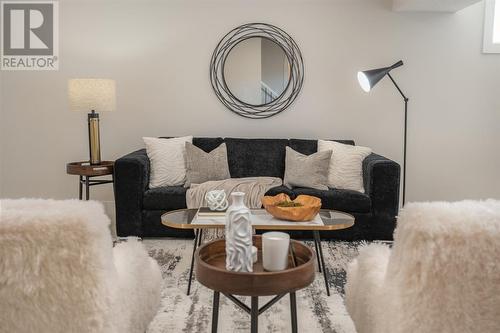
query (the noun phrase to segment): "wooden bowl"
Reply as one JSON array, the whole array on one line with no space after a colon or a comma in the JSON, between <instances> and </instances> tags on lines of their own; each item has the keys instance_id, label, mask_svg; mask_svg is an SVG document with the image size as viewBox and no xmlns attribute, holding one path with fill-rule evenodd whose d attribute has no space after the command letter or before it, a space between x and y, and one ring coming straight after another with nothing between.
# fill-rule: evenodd
<instances>
[{"instance_id":1,"label":"wooden bowl","mask_svg":"<svg viewBox=\"0 0 500 333\"><path fill-rule=\"evenodd\" d=\"M300 195L292 201L289 196L283 193L281 193L275 196L264 196L262 199L262 203L267 212L277 219L300 222L301 221L310 221L316 216L321 208L321 199L313 196L305 195ZM302 206L294 207L285 207L277 206L277 204L284 201L291 201L302 204Z\"/></svg>"}]
</instances>

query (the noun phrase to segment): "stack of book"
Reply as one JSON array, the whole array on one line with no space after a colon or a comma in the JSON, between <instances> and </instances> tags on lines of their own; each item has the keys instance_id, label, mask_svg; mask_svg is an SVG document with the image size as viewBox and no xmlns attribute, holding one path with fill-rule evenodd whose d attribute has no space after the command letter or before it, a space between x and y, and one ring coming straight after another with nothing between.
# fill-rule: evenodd
<instances>
[{"instance_id":1,"label":"stack of book","mask_svg":"<svg viewBox=\"0 0 500 333\"><path fill-rule=\"evenodd\" d=\"M199 218L208 217L224 217L226 213L226 210L219 211L215 210L211 210L207 207L200 207L197 214Z\"/></svg>"}]
</instances>

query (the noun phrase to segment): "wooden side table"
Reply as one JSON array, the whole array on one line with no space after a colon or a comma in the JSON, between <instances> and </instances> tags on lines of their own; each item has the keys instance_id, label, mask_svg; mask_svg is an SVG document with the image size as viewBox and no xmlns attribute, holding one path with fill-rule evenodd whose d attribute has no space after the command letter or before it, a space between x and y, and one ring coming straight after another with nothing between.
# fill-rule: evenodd
<instances>
[{"instance_id":1,"label":"wooden side table","mask_svg":"<svg viewBox=\"0 0 500 333\"><path fill-rule=\"evenodd\" d=\"M225 265L226 261L225 240L216 240L202 246L196 253L196 277L201 284L214 291L212 315L212 333L216 333L218 326L219 306L220 294L222 294L251 316L251 333L258 333L258 317L288 293L290 297L291 323L291 333L298 333L296 299L296 291L305 288L313 282L315 277L315 254L309 247L300 242L291 240L290 247L288 268L282 271L270 272L264 270L262 260L262 236L253 236L253 243L258 249L258 261L253 264L253 273L227 271ZM251 305L250 307L233 295L251 296ZM260 296L276 296L265 304L259 307L259 300Z\"/></svg>"},{"instance_id":2,"label":"wooden side table","mask_svg":"<svg viewBox=\"0 0 500 333\"><path fill-rule=\"evenodd\" d=\"M90 186L112 183L114 182L114 161L103 161L99 164L95 165L91 165L88 161L82 161L80 162L72 162L67 164L66 168L67 174L79 176L79 199L82 200L83 198L83 187L85 184L85 194L86 200L89 200L90 194L89 195ZM111 175L111 179L90 179L94 177L104 176L107 175Z\"/></svg>"}]
</instances>

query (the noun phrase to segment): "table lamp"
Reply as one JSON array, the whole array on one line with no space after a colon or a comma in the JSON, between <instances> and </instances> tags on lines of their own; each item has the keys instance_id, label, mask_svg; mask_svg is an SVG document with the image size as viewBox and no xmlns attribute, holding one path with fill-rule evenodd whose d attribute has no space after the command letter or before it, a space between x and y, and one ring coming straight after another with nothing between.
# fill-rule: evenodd
<instances>
[{"instance_id":1,"label":"table lamp","mask_svg":"<svg viewBox=\"0 0 500 333\"><path fill-rule=\"evenodd\" d=\"M70 110L75 111L83 111L88 112L88 125L89 147L89 161L91 165L101 164L100 144L99 121L99 116L98 112L105 111L114 111L116 108L116 85L114 80L106 79L70 79L68 82L68 94Z\"/></svg>"},{"instance_id":2,"label":"table lamp","mask_svg":"<svg viewBox=\"0 0 500 333\"><path fill-rule=\"evenodd\" d=\"M403 162L403 193L402 197L403 205L405 204L406 196L406 172L407 138L407 125L408 103L409 99L402 91L393 78L390 74L390 71L396 68L403 66L403 61L400 60L394 64L388 67L386 67L358 72L357 77L358 77L358 81L362 89L366 92L370 92L373 87L382 79L386 76L390 79L402 97L404 101L404 144L403 155L404 153Z\"/></svg>"}]
</instances>

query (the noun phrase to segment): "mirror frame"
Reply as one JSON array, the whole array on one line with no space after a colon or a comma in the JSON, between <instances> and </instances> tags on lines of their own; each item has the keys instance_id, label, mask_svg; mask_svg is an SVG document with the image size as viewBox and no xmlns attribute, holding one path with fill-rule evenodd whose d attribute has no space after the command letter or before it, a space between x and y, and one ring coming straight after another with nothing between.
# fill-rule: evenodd
<instances>
[{"instance_id":1,"label":"mirror frame","mask_svg":"<svg viewBox=\"0 0 500 333\"><path fill-rule=\"evenodd\" d=\"M235 28L225 35L218 43L212 55L210 66L210 79L213 90L220 101L230 110L241 116L254 119L259 119L271 117L281 112L290 106L298 96L303 84L304 78L304 67L302 55L298 46L292 38L288 34L278 27L269 24L261 23L248 23ZM235 97L225 82L224 73L224 67L226 59L233 48L239 43L250 38L257 38L255 37L265 38L274 42L283 49L290 67L289 80L285 89L279 97L268 103L260 105L255 105L247 103Z\"/></svg>"}]
</instances>

